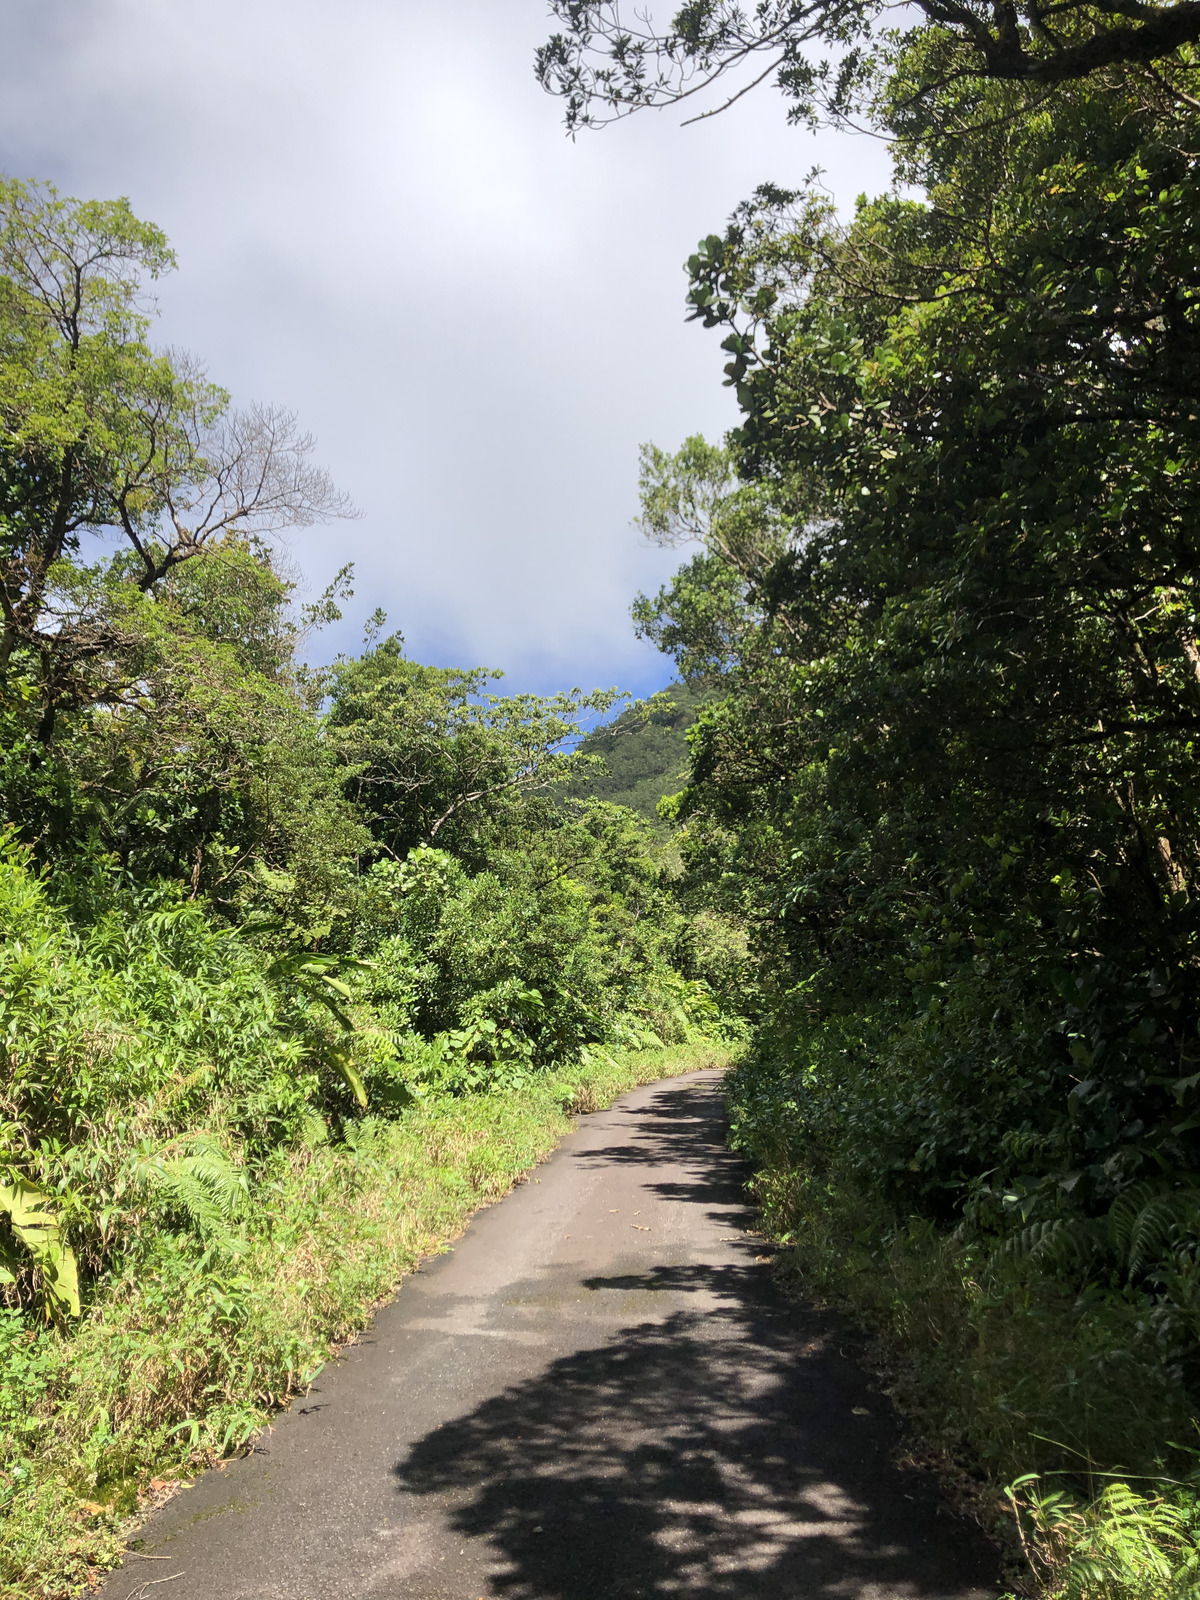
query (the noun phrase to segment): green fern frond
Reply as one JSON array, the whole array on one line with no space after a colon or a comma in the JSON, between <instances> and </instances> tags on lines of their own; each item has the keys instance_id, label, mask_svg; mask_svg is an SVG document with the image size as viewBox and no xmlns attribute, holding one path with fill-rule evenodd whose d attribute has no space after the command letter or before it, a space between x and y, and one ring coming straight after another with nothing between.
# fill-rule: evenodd
<instances>
[{"instance_id":1,"label":"green fern frond","mask_svg":"<svg viewBox=\"0 0 1200 1600\"><path fill-rule=\"evenodd\" d=\"M1103 1237L1099 1225L1085 1217L1058 1217L1049 1220L1031 1223L1008 1240L1005 1247L1008 1254L1026 1258L1047 1267L1067 1271L1087 1267L1103 1249Z\"/></svg>"},{"instance_id":2,"label":"green fern frond","mask_svg":"<svg viewBox=\"0 0 1200 1600\"><path fill-rule=\"evenodd\" d=\"M1197 1600L1200 1551L1182 1507L1164 1494L1142 1494L1123 1481L1112 1482L1090 1503L1078 1501L1059 1490L1040 1494L1038 1480L1033 1474L1010 1487L1008 1495L1017 1514L1022 1543L1046 1594L1056 1600Z\"/></svg>"},{"instance_id":3,"label":"green fern frond","mask_svg":"<svg viewBox=\"0 0 1200 1600\"><path fill-rule=\"evenodd\" d=\"M165 1196L172 1208L184 1213L197 1231L206 1236L228 1236L243 1209L248 1193L245 1175L220 1148L210 1142L196 1140L190 1153L167 1158L158 1157L145 1164L146 1175L157 1190Z\"/></svg>"},{"instance_id":4,"label":"green fern frond","mask_svg":"<svg viewBox=\"0 0 1200 1600\"><path fill-rule=\"evenodd\" d=\"M1127 1277L1134 1278L1151 1266L1171 1256L1190 1239L1195 1239L1200 1223L1200 1190L1193 1186L1168 1188L1160 1183L1146 1182L1132 1186L1114 1201L1107 1215L1106 1224L1109 1243Z\"/></svg>"}]
</instances>

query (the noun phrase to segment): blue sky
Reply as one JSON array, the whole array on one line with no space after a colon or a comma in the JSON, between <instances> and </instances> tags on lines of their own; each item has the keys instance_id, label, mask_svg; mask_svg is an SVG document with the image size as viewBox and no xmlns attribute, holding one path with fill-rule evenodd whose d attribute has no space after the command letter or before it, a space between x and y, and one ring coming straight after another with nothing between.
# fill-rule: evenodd
<instances>
[{"instance_id":1,"label":"blue sky","mask_svg":"<svg viewBox=\"0 0 1200 1600\"><path fill-rule=\"evenodd\" d=\"M136 210L168 230L181 267L159 290L161 342L193 349L234 396L291 405L319 438L319 456L364 512L359 521L298 534L289 550L311 593L347 560L356 563L356 594L342 626L313 643L316 658L358 646L364 617L381 604L418 660L503 667L513 690L619 684L642 694L668 681L670 664L633 638L627 611L634 592L658 586L679 556L644 546L634 529L638 442L673 447L694 430L717 436L735 419L715 335L684 323L682 260L759 182L796 183L815 164L841 204L888 184L886 149L870 137L789 130L778 95L765 87L713 121L685 129L678 113L648 114L569 142L556 104L535 85L531 53L550 28L540 0L36 0L2 0L0 162L14 176L48 178L77 196L129 196Z\"/></svg>"}]
</instances>

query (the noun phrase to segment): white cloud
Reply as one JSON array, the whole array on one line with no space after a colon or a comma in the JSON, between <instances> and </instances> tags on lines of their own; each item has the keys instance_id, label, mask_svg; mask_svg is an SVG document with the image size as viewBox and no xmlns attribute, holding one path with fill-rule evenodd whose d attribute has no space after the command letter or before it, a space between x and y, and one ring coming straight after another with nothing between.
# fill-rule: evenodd
<instances>
[{"instance_id":1,"label":"white cloud","mask_svg":"<svg viewBox=\"0 0 1200 1600\"><path fill-rule=\"evenodd\" d=\"M795 182L817 162L840 201L887 183L885 151L872 140L788 130L779 98L766 87L727 115L695 128L648 113L570 144L531 74L532 51L550 27L537 0L201 0L8 0L0 79L0 148L5 169L84 195L128 194L138 212L164 225L180 253L181 271L161 287L162 339L194 348L236 396L291 404L320 438L322 458L365 510L362 521L297 538L294 551L316 588L347 559L357 563L359 614L383 604L418 658L506 666L514 688L613 681L643 689L665 680L668 666L633 639L626 612L634 591L660 583L674 558L642 546L633 530L637 443L649 437L669 447L697 428L716 436L735 419L713 335L683 324L683 258L760 181ZM358 615L330 642L355 647Z\"/></svg>"}]
</instances>

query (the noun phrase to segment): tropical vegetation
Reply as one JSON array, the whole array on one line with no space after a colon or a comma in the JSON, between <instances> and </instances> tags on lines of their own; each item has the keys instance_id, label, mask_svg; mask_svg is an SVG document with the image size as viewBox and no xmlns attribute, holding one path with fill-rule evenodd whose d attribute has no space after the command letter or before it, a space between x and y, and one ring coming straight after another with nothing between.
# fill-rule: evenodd
<instances>
[{"instance_id":1,"label":"tropical vegetation","mask_svg":"<svg viewBox=\"0 0 1200 1600\"><path fill-rule=\"evenodd\" d=\"M752 61L775 75L796 117L869 115L894 150L896 187L840 216L821 187L762 186L687 262L691 315L719 333L742 418L725 441L643 451L643 528L657 542L697 547L668 586L635 604L635 620L702 696L686 788L666 807L679 825L683 898L746 925L756 957L756 1049L732 1077L735 1140L758 1160L764 1210L810 1289L850 1306L874 1331L895 1393L988 1513L1003 1514L1048 1596L1192 1595L1200 1578L1195 1462L1200 1378L1200 983L1197 960L1200 799L1194 768L1200 728L1197 185L1197 58L1188 7L920 5L905 32L885 32L875 6L704 3L683 7L666 30L624 28L615 4L555 5L565 28L538 57L543 82L564 95L572 128L685 96Z\"/></svg>"},{"instance_id":2,"label":"tropical vegetation","mask_svg":"<svg viewBox=\"0 0 1200 1600\"><path fill-rule=\"evenodd\" d=\"M617 692L501 695L496 672L416 664L376 613L360 653L311 669L301 655L313 630L336 620L351 591L347 569L313 605L297 604L281 534L353 513L293 415L274 406L238 410L194 358L153 347L150 285L175 264L164 236L122 202L77 202L44 185L0 182L0 1497L0 1593L71 1594L114 1555L122 1520L173 1477L240 1446L414 1264L551 1147L570 1107L594 1105L636 1082L721 1056L721 998L735 990L746 944L709 915L694 918L672 891L679 864L639 814L570 788L600 763L580 745L589 725L618 707Z\"/></svg>"}]
</instances>

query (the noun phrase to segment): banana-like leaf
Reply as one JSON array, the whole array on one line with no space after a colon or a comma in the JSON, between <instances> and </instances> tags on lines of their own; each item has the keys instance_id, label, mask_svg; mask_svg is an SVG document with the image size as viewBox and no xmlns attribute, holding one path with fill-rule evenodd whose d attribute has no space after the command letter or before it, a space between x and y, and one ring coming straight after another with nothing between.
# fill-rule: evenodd
<instances>
[{"instance_id":1,"label":"banana-like leaf","mask_svg":"<svg viewBox=\"0 0 1200 1600\"><path fill-rule=\"evenodd\" d=\"M80 1303L77 1266L73 1250L62 1241L58 1216L52 1209L53 1199L23 1178L14 1177L10 1184L0 1184L0 1211L7 1213L14 1235L29 1251L38 1267L47 1301L57 1310L76 1316L80 1315Z\"/></svg>"},{"instance_id":2,"label":"banana-like leaf","mask_svg":"<svg viewBox=\"0 0 1200 1600\"><path fill-rule=\"evenodd\" d=\"M276 959L267 970L268 979L289 984L293 989L326 1008L344 1028L351 1032L354 1026L342 1009L339 1000L353 1002L353 990L335 974L344 970L369 970L370 964L354 958L310 952L299 952Z\"/></svg>"},{"instance_id":3,"label":"banana-like leaf","mask_svg":"<svg viewBox=\"0 0 1200 1600\"><path fill-rule=\"evenodd\" d=\"M329 1056L361 1108L366 1109L368 1104L368 1096L364 1081L347 1052L340 1050L331 1050Z\"/></svg>"},{"instance_id":4,"label":"banana-like leaf","mask_svg":"<svg viewBox=\"0 0 1200 1600\"><path fill-rule=\"evenodd\" d=\"M278 981L297 978L320 979L350 996L350 991L338 979L337 974L344 971L370 971L372 964L361 959L317 952L301 951L279 957L271 963L267 971L268 978Z\"/></svg>"},{"instance_id":5,"label":"banana-like leaf","mask_svg":"<svg viewBox=\"0 0 1200 1600\"><path fill-rule=\"evenodd\" d=\"M370 971L372 964L359 959L325 953L301 951L277 958L267 970L268 979L291 984L295 990L326 1009L349 1036L356 1031L353 1021L342 1008L341 1001L353 1002L355 993L337 974L344 971ZM367 1109L368 1096L365 1084L347 1049L338 1048L326 1052L361 1108Z\"/></svg>"}]
</instances>

